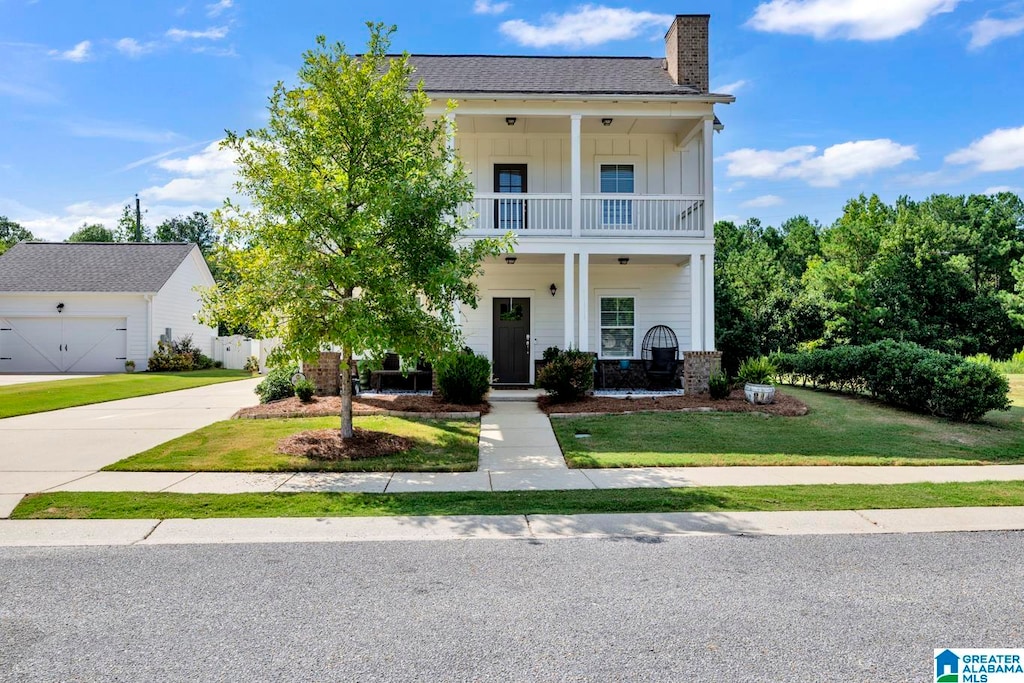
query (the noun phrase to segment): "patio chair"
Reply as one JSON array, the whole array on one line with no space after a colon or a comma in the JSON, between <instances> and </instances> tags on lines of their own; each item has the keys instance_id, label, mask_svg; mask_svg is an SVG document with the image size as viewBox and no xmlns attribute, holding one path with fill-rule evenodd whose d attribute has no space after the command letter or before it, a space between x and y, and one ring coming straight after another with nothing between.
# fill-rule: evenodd
<instances>
[{"instance_id":1,"label":"patio chair","mask_svg":"<svg viewBox=\"0 0 1024 683\"><path fill-rule=\"evenodd\" d=\"M642 344L641 357L648 380L651 384L663 384L670 385L674 383L679 363L679 349L677 337L670 327L663 325L657 325L648 330Z\"/></svg>"}]
</instances>

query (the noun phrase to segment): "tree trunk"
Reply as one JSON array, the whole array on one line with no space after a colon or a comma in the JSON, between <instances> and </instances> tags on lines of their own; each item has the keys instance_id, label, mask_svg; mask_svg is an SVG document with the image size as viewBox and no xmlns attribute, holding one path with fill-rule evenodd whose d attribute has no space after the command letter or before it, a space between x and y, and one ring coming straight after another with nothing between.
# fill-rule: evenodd
<instances>
[{"instance_id":1,"label":"tree trunk","mask_svg":"<svg viewBox=\"0 0 1024 683\"><path fill-rule=\"evenodd\" d=\"M352 392L353 388L352 377L353 358L352 348L344 347L341 368L341 439L353 438Z\"/></svg>"}]
</instances>

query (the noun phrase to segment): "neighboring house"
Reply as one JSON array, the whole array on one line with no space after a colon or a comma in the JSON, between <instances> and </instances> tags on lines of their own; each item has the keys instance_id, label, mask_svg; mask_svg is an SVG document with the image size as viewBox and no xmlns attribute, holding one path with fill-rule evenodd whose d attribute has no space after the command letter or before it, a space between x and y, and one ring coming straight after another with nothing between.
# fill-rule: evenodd
<instances>
[{"instance_id":1,"label":"neighboring house","mask_svg":"<svg viewBox=\"0 0 1024 683\"><path fill-rule=\"evenodd\" d=\"M146 369L148 359L162 335L177 338L190 334L197 347L209 356L216 330L199 323L196 317L201 305L196 286L212 286L215 282L199 249L194 244L168 243L57 243L20 242L0 257L0 373L70 372L78 373L124 372L126 360L134 360L139 370Z\"/></svg>"},{"instance_id":2,"label":"neighboring house","mask_svg":"<svg viewBox=\"0 0 1024 683\"><path fill-rule=\"evenodd\" d=\"M549 345L595 352L608 368L641 357L641 342L648 328L666 324L676 333L681 351L714 351L713 133L720 128L713 106L733 102L734 96L709 93L708 15L677 15L666 36L666 57L539 57L467 55L412 55L413 79L422 81L436 115L443 114L446 100L456 100L454 146L476 185L475 202L463 210L473 220L466 238L516 232L516 252L484 264L478 309L462 306L457 314L468 346L492 359L497 384L529 384L535 380L535 363Z\"/></svg>"}]
</instances>

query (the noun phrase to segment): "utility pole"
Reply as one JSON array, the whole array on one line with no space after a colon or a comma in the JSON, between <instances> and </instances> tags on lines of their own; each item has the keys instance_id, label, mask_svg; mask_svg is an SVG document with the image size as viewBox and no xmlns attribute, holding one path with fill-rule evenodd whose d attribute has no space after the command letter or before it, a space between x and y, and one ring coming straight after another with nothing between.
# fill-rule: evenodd
<instances>
[{"instance_id":1,"label":"utility pole","mask_svg":"<svg viewBox=\"0 0 1024 683\"><path fill-rule=\"evenodd\" d=\"M135 213L136 217L135 234L135 242L142 242L142 230L141 213L140 202L137 192L135 198Z\"/></svg>"}]
</instances>

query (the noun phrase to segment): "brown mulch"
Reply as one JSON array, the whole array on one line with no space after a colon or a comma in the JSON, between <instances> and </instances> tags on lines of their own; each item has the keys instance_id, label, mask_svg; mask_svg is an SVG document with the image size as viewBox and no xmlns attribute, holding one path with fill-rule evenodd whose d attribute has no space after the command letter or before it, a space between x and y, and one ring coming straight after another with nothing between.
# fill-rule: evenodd
<instances>
[{"instance_id":1,"label":"brown mulch","mask_svg":"<svg viewBox=\"0 0 1024 683\"><path fill-rule=\"evenodd\" d=\"M436 396L409 394L397 394L372 397L353 397L353 412L363 414L378 414L393 411L430 414L476 412L486 414L490 408L487 403L469 405L451 404ZM233 416L237 418L270 417L319 417L339 415L341 410L341 396L318 396L308 403L302 403L296 396L281 400L241 409Z\"/></svg>"},{"instance_id":2,"label":"brown mulch","mask_svg":"<svg viewBox=\"0 0 1024 683\"><path fill-rule=\"evenodd\" d=\"M381 457L407 451L412 448L413 443L410 439L383 432L354 428L354 437L342 441L339 429L328 429L304 431L279 440L277 450L281 453L319 460L338 461L357 460Z\"/></svg>"},{"instance_id":3,"label":"brown mulch","mask_svg":"<svg viewBox=\"0 0 1024 683\"><path fill-rule=\"evenodd\" d=\"M568 403L555 403L550 396L542 396L537 400L540 407L546 414L561 413L621 413L647 411L726 412L746 412L761 413L782 416L800 416L808 414L808 406L801 401L776 389L775 403L767 405L754 405L747 403L742 389L733 391L727 399L713 401L707 394L692 396L673 395L657 396L644 395L626 399L595 396L588 397L580 401Z\"/></svg>"}]
</instances>

